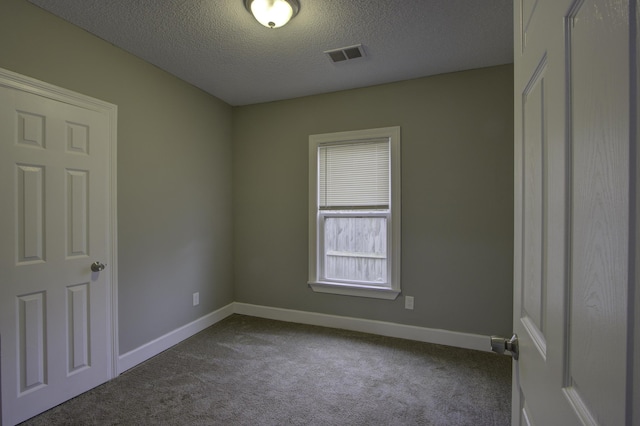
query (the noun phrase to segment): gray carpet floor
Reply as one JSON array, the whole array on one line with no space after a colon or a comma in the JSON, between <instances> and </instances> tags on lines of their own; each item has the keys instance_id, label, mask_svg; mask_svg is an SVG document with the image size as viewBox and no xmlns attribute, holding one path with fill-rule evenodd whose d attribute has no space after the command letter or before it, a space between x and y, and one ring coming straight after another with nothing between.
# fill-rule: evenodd
<instances>
[{"instance_id":1,"label":"gray carpet floor","mask_svg":"<svg viewBox=\"0 0 640 426\"><path fill-rule=\"evenodd\" d=\"M507 356L341 330L262 319L239 315L233 315L151 359L115 379L23 423L27 425L509 425L511 406L511 360Z\"/></svg>"}]
</instances>

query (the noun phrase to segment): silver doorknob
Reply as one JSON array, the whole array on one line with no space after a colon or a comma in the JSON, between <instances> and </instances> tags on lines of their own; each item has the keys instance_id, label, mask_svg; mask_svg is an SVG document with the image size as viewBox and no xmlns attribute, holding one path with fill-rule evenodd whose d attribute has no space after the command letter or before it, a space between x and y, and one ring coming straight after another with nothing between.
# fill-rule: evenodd
<instances>
[{"instance_id":1,"label":"silver doorknob","mask_svg":"<svg viewBox=\"0 0 640 426\"><path fill-rule=\"evenodd\" d=\"M506 351L505 350L510 352L514 360L518 360L519 354L518 337L515 333L510 339L508 339L498 336L491 336L491 350L497 353L502 354Z\"/></svg>"},{"instance_id":2,"label":"silver doorknob","mask_svg":"<svg viewBox=\"0 0 640 426\"><path fill-rule=\"evenodd\" d=\"M105 269L106 265L97 261L91 264L91 270L94 272L99 272Z\"/></svg>"}]
</instances>

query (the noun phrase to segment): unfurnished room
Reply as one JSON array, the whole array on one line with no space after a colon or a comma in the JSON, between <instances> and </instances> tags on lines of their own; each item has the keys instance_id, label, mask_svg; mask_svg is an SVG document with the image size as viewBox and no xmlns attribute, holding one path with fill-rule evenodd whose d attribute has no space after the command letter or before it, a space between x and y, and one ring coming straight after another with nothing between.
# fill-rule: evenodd
<instances>
[{"instance_id":1,"label":"unfurnished room","mask_svg":"<svg viewBox=\"0 0 640 426\"><path fill-rule=\"evenodd\" d=\"M0 425L168 424L184 425L640 425L640 349L638 115L638 4L631 0L0 0Z\"/></svg>"}]
</instances>

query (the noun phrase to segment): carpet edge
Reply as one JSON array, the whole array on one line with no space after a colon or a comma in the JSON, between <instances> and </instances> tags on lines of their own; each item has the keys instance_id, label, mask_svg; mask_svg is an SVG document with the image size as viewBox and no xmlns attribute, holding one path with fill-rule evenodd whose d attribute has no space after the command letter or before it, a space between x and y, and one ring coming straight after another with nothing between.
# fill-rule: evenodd
<instances>
[{"instance_id":1,"label":"carpet edge","mask_svg":"<svg viewBox=\"0 0 640 426\"><path fill-rule=\"evenodd\" d=\"M349 330L392 337L450 346L487 352L491 352L489 336L416 326L373 320L317 313L234 302L234 313L269 319Z\"/></svg>"}]
</instances>

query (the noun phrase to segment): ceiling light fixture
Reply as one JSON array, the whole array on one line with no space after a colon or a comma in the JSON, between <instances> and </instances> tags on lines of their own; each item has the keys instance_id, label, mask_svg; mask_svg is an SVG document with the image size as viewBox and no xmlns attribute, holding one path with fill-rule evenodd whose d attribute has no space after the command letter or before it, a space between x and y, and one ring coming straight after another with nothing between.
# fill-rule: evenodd
<instances>
[{"instance_id":1,"label":"ceiling light fixture","mask_svg":"<svg viewBox=\"0 0 640 426\"><path fill-rule=\"evenodd\" d=\"M252 13L256 20L266 27L271 28L278 28L283 26L298 13L300 6L298 0L244 0L245 8Z\"/></svg>"}]
</instances>

